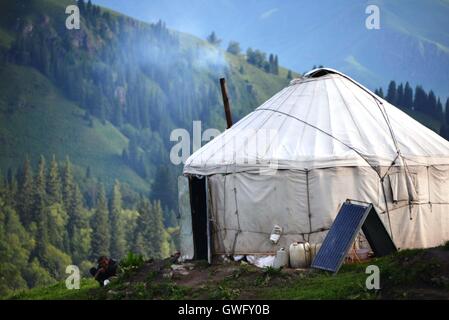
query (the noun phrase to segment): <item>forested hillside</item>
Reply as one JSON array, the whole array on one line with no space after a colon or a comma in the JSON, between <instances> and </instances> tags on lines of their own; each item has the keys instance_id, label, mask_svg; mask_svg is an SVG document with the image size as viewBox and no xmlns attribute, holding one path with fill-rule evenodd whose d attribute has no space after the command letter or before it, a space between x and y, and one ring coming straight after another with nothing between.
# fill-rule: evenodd
<instances>
[{"instance_id":1,"label":"forested hillside","mask_svg":"<svg viewBox=\"0 0 449 320\"><path fill-rule=\"evenodd\" d=\"M177 176L181 173L182 165L174 166L169 159L170 148L176 143L169 140L172 129L183 128L191 132L193 120L201 120L203 130L210 128L225 129L218 79L226 76L235 121L285 86L295 74L279 66L277 57L255 50L248 60L235 46L226 51L218 47L218 41L203 40L166 28L162 21L152 24L146 24L83 1L78 1L81 15L81 29L67 30L65 8L76 1L38 0L0 2L0 176L0 296L18 289L49 284L65 276L65 266L76 263L84 273L99 254L107 254L119 260L129 250L149 257L164 257L176 251L177 233Z\"/></svg>"},{"instance_id":2,"label":"forested hillside","mask_svg":"<svg viewBox=\"0 0 449 320\"><path fill-rule=\"evenodd\" d=\"M409 82L396 84L396 81L390 81L388 88L384 92L384 88L375 89L376 94L386 99L387 101L403 110L405 112L445 138L449 140L449 98L446 99L445 103L440 99L442 98L436 96L433 90L426 91L421 85L417 85L415 89L410 86Z\"/></svg>"}]
</instances>

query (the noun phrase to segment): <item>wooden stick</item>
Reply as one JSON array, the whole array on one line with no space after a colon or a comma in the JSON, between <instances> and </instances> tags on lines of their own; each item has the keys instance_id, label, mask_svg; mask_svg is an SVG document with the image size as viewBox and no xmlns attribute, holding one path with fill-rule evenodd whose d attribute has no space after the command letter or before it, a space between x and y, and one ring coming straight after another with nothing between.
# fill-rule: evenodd
<instances>
[{"instance_id":1,"label":"wooden stick","mask_svg":"<svg viewBox=\"0 0 449 320\"><path fill-rule=\"evenodd\" d=\"M220 78L220 83L223 101L225 114L226 118L227 125L227 129L231 128L233 124L232 121L232 116L230 108L229 100L228 98L226 85L225 80L225 78Z\"/></svg>"}]
</instances>

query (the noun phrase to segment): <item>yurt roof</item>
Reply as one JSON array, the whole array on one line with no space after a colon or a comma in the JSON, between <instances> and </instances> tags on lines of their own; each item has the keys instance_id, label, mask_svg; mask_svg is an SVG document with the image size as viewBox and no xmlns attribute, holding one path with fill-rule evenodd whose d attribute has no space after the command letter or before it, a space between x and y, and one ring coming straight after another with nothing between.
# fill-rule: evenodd
<instances>
[{"instance_id":1,"label":"yurt roof","mask_svg":"<svg viewBox=\"0 0 449 320\"><path fill-rule=\"evenodd\" d=\"M411 165L430 165L449 164L449 142L402 111L370 91L349 77L333 69L321 68L310 71L302 78L292 80L289 86L282 90L224 132L194 153L187 159L184 169L184 174L208 175L212 174L237 172L267 168L301 170L319 168L345 166L389 166L398 159L398 154Z\"/></svg>"}]
</instances>

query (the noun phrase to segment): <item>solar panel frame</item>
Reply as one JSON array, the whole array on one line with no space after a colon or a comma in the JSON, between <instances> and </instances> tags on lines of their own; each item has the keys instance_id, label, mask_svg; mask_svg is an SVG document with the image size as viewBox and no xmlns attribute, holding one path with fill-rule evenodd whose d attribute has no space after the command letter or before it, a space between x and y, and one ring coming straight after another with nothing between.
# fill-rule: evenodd
<instances>
[{"instance_id":1,"label":"solar panel frame","mask_svg":"<svg viewBox=\"0 0 449 320\"><path fill-rule=\"evenodd\" d=\"M373 206L371 210L368 214L362 226L362 230L376 257L380 257L388 255L397 251L397 248L390 236L384 225L375 210Z\"/></svg>"},{"instance_id":2,"label":"solar panel frame","mask_svg":"<svg viewBox=\"0 0 449 320\"><path fill-rule=\"evenodd\" d=\"M356 204L346 201L342 206L329 231L320 249L313 260L311 267L337 273L343 263L347 253L364 223L367 216L373 208L372 204ZM344 224L347 220L350 224Z\"/></svg>"}]
</instances>

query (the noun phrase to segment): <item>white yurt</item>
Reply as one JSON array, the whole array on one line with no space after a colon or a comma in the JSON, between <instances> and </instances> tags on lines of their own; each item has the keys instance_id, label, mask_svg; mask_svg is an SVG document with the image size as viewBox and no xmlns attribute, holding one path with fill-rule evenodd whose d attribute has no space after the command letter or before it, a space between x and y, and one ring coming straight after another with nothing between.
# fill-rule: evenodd
<instances>
[{"instance_id":1,"label":"white yurt","mask_svg":"<svg viewBox=\"0 0 449 320\"><path fill-rule=\"evenodd\" d=\"M313 70L300 79L295 79L285 88L238 122L190 156L186 162L184 172L190 182L191 220L195 258L203 258L208 255L272 255L281 247L287 247L294 241L322 242L342 203L347 199L372 203L395 244L399 248L420 248L440 245L449 239L449 142L349 77L335 70L322 68ZM275 225L282 229L279 241L275 244L269 239Z\"/></svg>"}]
</instances>

